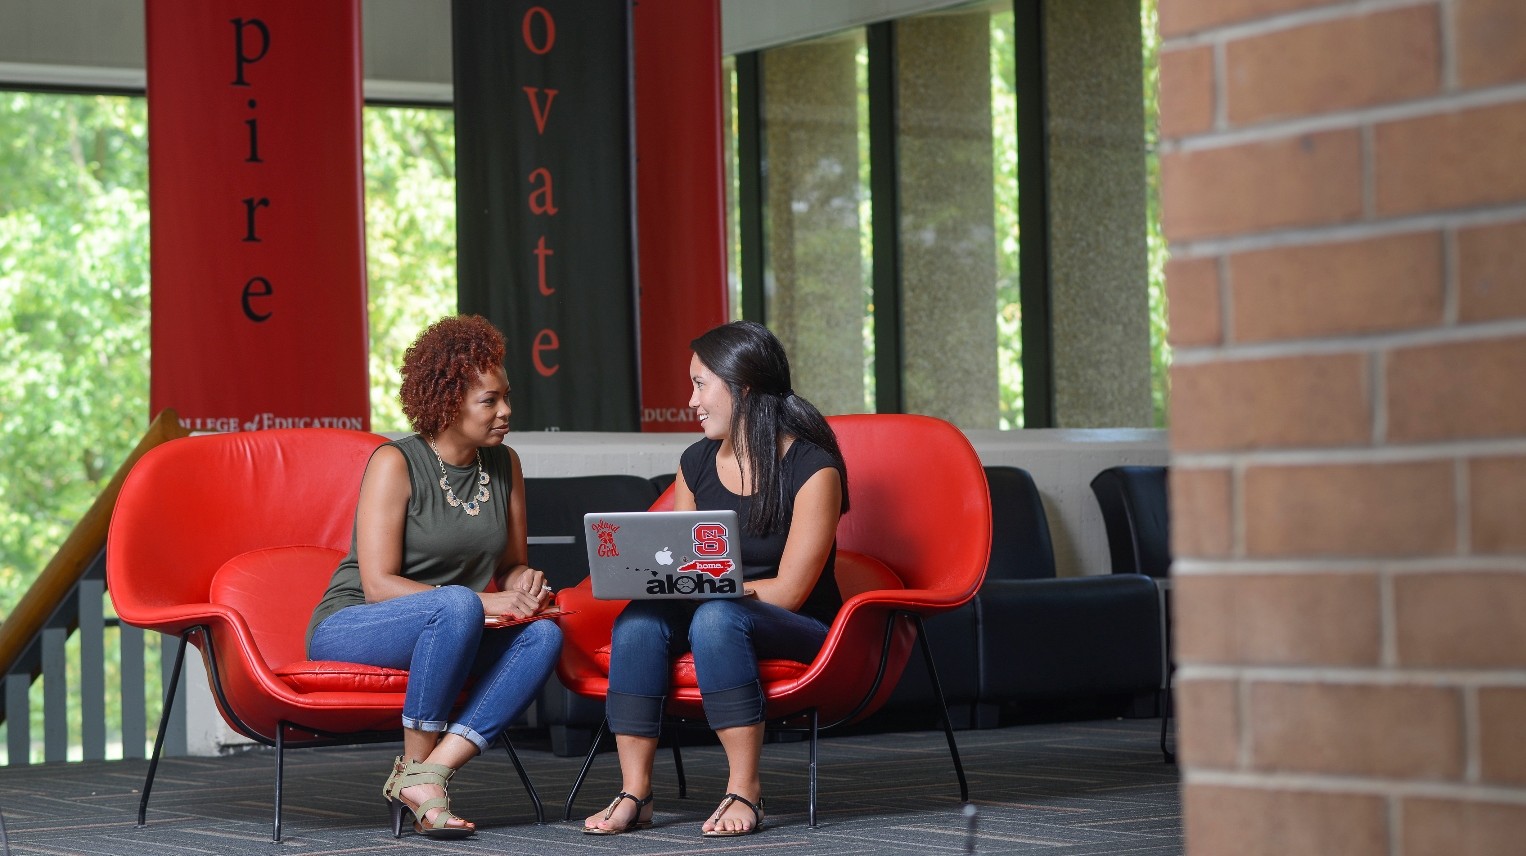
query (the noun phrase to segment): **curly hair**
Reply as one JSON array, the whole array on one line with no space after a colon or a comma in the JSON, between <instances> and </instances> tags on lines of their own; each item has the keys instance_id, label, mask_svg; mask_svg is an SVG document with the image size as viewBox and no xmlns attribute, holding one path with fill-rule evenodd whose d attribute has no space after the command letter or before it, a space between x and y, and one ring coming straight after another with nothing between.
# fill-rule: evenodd
<instances>
[{"instance_id":1,"label":"curly hair","mask_svg":"<svg viewBox=\"0 0 1526 856\"><path fill-rule=\"evenodd\" d=\"M455 421L468 390L480 374L502 367L506 349L504 337L489 321L479 315L461 315L442 318L423 330L405 352L400 372L402 379L399 395L404 413L415 431L431 437L448 427Z\"/></svg>"}]
</instances>

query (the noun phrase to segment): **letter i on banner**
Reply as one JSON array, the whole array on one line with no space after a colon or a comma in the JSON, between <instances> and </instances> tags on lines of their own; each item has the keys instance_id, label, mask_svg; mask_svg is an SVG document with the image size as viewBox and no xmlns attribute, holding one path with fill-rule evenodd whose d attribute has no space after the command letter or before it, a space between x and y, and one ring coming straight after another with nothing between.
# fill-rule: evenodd
<instances>
[{"instance_id":1,"label":"letter i on banner","mask_svg":"<svg viewBox=\"0 0 1526 856\"><path fill-rule=\"evenodd\" d=\"M174 407L189 427L222 430L323 426L363 429L369 426L365 271L360 130L361 85L359 0L298 3L285 0L146 0L151 226L151 411Z\"/></svg>"}]
</instances>

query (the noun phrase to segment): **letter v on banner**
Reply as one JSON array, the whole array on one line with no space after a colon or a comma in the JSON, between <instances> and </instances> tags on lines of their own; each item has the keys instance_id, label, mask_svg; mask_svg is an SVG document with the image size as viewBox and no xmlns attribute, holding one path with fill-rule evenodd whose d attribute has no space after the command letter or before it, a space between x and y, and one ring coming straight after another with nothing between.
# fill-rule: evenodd
<instances>
[{"instance_id":1,"label":"letter v on banner","mask_svg":"<svg viewBox=\"0 0 1526 856\"><path fill-rule=\"evenodd\" d=\"M151 412L174 406L187 426L231 430L303 425L368 428L369 419L360 129L361 88L359 0L299 4L280 0L146 0L151 238Z\"/></svg>"},{"instance_id":2,"label":"letter v on banner","mask_svg":"<svg viewBox=\"0 0 1526 856\"><path fill-rule=\"evenodd\" d=\"M539 87L524 86L523 89L527 96L538 134L544 135L547 120L551 111L552 103L559 91L555 89L545 89L543 102L539 99L542 91Z\"/></svg>"}]
</instances>

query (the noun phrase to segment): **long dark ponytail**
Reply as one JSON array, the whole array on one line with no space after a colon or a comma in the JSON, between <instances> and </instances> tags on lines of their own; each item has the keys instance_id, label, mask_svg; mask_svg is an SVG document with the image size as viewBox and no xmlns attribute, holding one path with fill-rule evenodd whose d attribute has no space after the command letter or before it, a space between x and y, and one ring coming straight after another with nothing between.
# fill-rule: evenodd
<instances>
[{"instance_id":1,"label":"long dark ponytail","mask_svg":"<svg viewBox=\"0 0 1526 856\"><path fill-rule=\"evenodd\" d=\"M827 452L834 460L842 478L841 512L849 508L846 466L834 433L819 410L792 390L788 360L781 343L764 325L749 321L736 321L712 329L690 343L698 360L727 385L732 397L731 442L739 457L746 461L753 499L744 528L754 534L768 534L788 527L790 509L778 449L781 436L788 435L810 442Z\"/></svg>"}]
</instances>

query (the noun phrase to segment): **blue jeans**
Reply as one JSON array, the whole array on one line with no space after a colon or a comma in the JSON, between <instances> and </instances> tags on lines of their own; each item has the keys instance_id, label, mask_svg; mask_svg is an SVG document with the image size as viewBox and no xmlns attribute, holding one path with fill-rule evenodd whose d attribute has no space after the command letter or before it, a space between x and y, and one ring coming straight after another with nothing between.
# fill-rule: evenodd
<instances>
[{"instance_id":1,"label":"blue jeans","mask_svg":"<svg viewBox=\"0 0 1526 856\"><path fill-rule=\"evenodd\" d=\"M348 606L325 619L314 631L309 644L310 658L357 663L409 671L402 717L403 727L429 732L446 732L460 735L484 751L536 696L559 658L562 632L553 620L534 621L517 627L484 630L484 611L477 593L463 586L444 586L380 602ZM448 718L469 676L477 677L454 724Z\"/></svg>"},{"instance_id":2,"label":"blue jeans","mask_svg":"<svg viewBox=\"0 0 1526 856\"><path fill-rule=\"evenodd\" d=\"M691 650L707 719L713 729L752 725L762 721L765 701L760 684L758 659L777 658L809 663L823 645L829 628L817 619L748 597L699 602L682 600L633 601L622 611L613 628L606 711L613 733L644 737L658 737L673 659Z\"/></svg>"}]
</instances>

